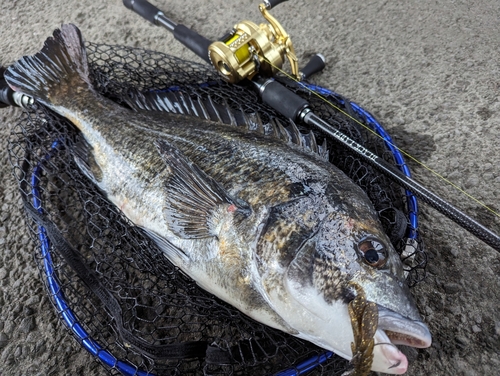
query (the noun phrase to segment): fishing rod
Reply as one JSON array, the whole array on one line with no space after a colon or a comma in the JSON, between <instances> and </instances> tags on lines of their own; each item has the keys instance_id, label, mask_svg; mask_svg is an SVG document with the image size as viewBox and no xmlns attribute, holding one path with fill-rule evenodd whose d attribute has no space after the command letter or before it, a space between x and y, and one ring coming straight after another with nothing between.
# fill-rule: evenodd
<instances>
[{"instance_id":1,"label":"fishing rod","mask_svg":"<svg viewBox=\"0 0 500 376\"><path fill-rule=\"evenodd\" d=\"M11 106L24 107L28 107L34 103L34 99L22 93L13 91L9 86L4 78L4 73L7 68L0 65L0 108Z\"/></svg>"},{"instance_id":2,"label":"fishing rod","mask_svg":"<svg viewBox=\"0 0 500 376\"><path fill-rule=\"evenodd\" d=\"M160 9L145 0L123 0L124 5L157 26L163 26L172 33L176 39L217 70L223 79L230 83L249 82L256 90L264 102L281 114L297 122L302 122L327 135L333 140L352 151L391 180L409 191L414 195L496 250L500 252L500 236L493 232L392 165L333 127L311 111L307 101L294 93L272 78L283 64L286 57L290 63L292 74L297 79L304 79L325 67L324 58L320 55L315 55L308 65L300 73L292 43L288 35L279 23L268 11L286 0L268 0L258 6L264 18L270 23L257 25L249 21L243 21L235 25L232 30L217 41L213 42L185 26L177 23L166 17ZM26 107L33 103L33 98L12 90L3 79L4 68L0 66L0 108L8 105Z\"/></svg>"},{"instance_id":3,"label":"fishing rod","mask_svg":"<svg viewBox=\"0 0 500 376\"><path fill-rule=\"evenodd\" d=\"M367 149L314 114L306 100L294 93L271 77L277 73L277 68L282 66L285 56L289 61L293 75L299 81L324 68L324 59L319 55L308 65L306 74L301 74L298 69L297 59L290 38L275 18L270 15L268 11L286 0L266 0L258 6L263 16L269 23L257 25L249 21L243 21L235 25L230 32L217 41L213 42L190 29L167 18L161 10L145 0L123 0L124 5L157 26L162 26L173 33L174 37L198 56L213 66L226 81L233 83L250 80L252 85L260 95L262 101L286 117L298 122L302 122L327 135L333 140L352 151L391 180L411 192L417 197L496 250L500 252L500 236L484 226L401 171L396 167Z\"/></svg>"}]
</instances>

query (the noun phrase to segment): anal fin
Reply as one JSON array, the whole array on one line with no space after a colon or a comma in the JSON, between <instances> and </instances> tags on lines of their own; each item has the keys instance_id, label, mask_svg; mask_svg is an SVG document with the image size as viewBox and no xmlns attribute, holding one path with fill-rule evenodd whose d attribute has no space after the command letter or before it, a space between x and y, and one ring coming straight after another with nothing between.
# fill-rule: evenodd
<instances>
[{"instance_id":1,"label":"anal fin","mask_svg":"<svg viewBox=\"0 0 500 376\"><path fill-rule=\"evenodd\" d=\"M154 232L147 229L143 228L148 237L152 239L154 242L166 256L174 265L179 266L183 264L187 264L190 260L188 256L180 249L174 245L166 239Z\"/></svg>"},{"instance_id":2,"label":"anal fin","mask_svg":"<svg viewBox=\"0 0 500 376\"><path fill-rule=\"evenodd\" d=\"M82 138L74 144L73 151L74 152L73 157L75 161L82 173L90 179L94 184L98 185L101 181L103 176L102 171L96 161L92 152L92 148L85 139Z\"/></svg>"}]
</instances>

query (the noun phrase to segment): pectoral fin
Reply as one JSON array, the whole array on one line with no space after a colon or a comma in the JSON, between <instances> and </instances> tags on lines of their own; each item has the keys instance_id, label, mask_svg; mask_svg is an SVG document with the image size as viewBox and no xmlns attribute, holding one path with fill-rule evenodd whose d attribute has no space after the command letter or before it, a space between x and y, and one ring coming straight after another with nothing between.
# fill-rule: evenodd
<instances>
[{"instance_id":1,"label":"pectoral fin","mask_svg":"<svg viewBox=\"0 0 500 376\"><path fill-rule=\"evenodd\" d=\"M168 193L164 213L171 231L181 238L203 238L217 236L215 229L218 215L248 215L250 211L249 205L245 202L230 195L222 186L209 176L183 154L176 147L164 140L157 140L156 146L163 160L172 171L165 184Z\"/></svg>"}]
</instances>

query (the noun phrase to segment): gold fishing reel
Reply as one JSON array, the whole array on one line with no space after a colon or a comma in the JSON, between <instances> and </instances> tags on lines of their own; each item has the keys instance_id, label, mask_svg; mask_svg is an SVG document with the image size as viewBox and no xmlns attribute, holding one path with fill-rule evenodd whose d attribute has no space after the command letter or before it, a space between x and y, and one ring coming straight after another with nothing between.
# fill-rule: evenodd
<instances>
[{"instance_id":1,"label":"gold fishing reel","mask_svg":"<svg viewBox=\"0 0 500 376\"><path fill-rule=\"evenodd\" d=\"M269 14L270 4L266 2L259 5L259 9L263 16L269 23L256 24L250 21L243 21L235 25L230 35L223 40L212 43L209 47L209 57L214 67L227 82L236 83L246 78L250 79L258 73L266 77L271 77L277 73L277 69L282 67L286 57L290 64L293 76L299 77L298 61L291 41L289 36L277 20Z\"/></svg>"}]
</instances>

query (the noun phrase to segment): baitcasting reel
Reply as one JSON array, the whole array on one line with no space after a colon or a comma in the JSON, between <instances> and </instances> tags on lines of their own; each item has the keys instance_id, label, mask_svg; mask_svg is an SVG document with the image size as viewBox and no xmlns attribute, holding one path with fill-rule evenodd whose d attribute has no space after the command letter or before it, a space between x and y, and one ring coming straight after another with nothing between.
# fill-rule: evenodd
<instances>
[{"instance_id":1,"label":"baitcasting reel","mask_svg":"<svg viewBox=\"0 0 500 376\"><path fill-rule=\"evenodd\" d=\"M319 54L314 55L308 64L299 73L298 62L290 37L281 25L268 11L285 0L266 0L259 5L259 9L265 19L269 22L258 25L250 21L243 21L235 25L231 32L214 42L198 34L184 25L178 24L165 16L163 12L145 0L123 0L124 5L156 25L164 27L173 33L174 37L200 57L213 66L224 80L230 83L237 83L245 79L251 80L257 73L261 76L267 78L273 77L285 62L285 57L289 61L293 77L302 80L321 70L325 67L325 61L323 56Z\"/></svg>"},{"instance_id":2,"label":"baitcasting reel","mask_svg":"<svg viewBox=\"0 0 500 376\"><path fill-rule=\"evenodd\" d=\"M232 31L220 41L213 42L208 49L211 62L223 79L231 83L236 83L246 78L251 79L258 73L266 77L273 77L277 72L277 68L283 67L285 56L291 65L292 75L299 79L298 61L290 38L281 25L268 11L279 2L272 2L266 1L258 6L263 16L269 23L256 24L250 21L243 21L235 25Z\"/></svg>"}]
</instances>

